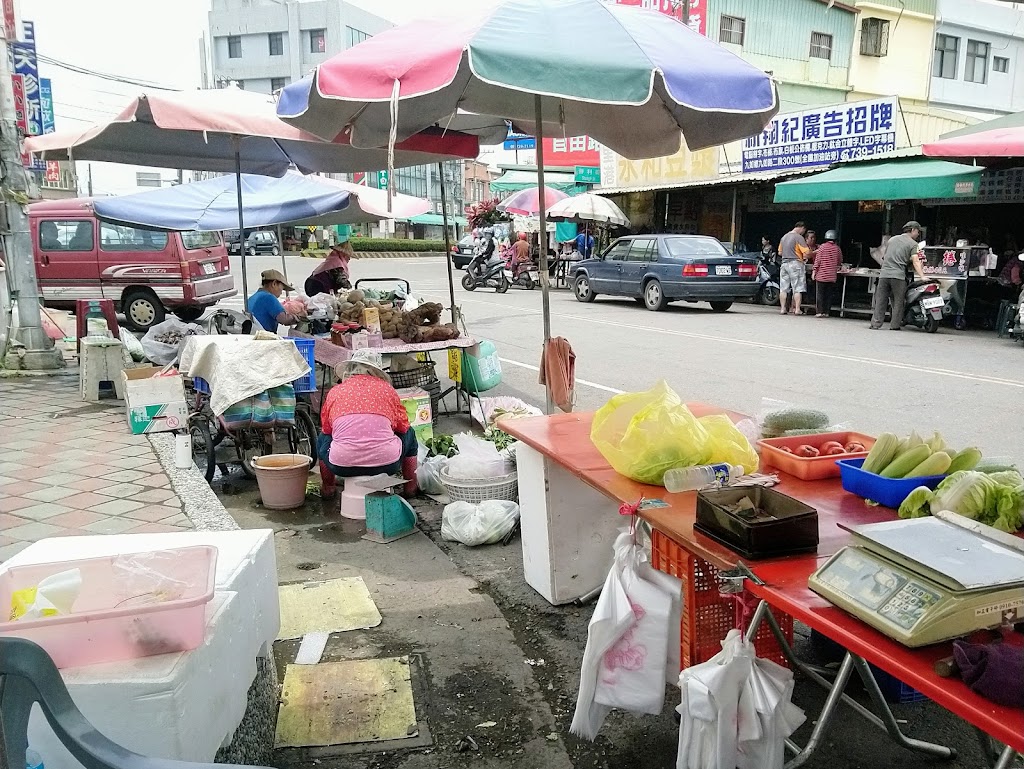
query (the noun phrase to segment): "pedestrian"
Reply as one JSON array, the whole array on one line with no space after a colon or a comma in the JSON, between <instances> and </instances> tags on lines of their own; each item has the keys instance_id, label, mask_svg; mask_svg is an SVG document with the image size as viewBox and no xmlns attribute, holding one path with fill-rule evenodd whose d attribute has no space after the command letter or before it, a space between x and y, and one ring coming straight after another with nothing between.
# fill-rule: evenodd
<instances>
[{"instance_id":1,"label":"pedestrian","mask_svg":"<svg viewBox=\"0 0 1024 769\"><path fill-rule=\"evenodd\" d=\"M579 233L576 238L576 249L584 259L588 259L592 256L595 242L593 237L586 230Z\"/></svg>"},{"instance_id":2,"label":"pedestrian","mask_svg":"<svg viewBox=\"0 0 1024 769\"><path fill-rule=\"evenodd\" d=\"M777 253L771 241L767 235L763 235L761 238L761 247L762 261L766 267L776 261L777 257Z\"/></svg>"},{"instance_id":3,"label":"pedestrian","mask_svg":"<svg viewBox=\"0 0 1024 769\"><path fill-rule=\"evenodd\" d=\"M349 262L354 256L354 251L350 242L347 240L337 243L332 247L324 261L316 267L304 284L304 291L309 298L321 293L334 294L339 290L352 288L349 278Z\"/></svg>"},{"instance_id":4,"label":"pedestrian","mask_svg":"<svg viewBox=\"0 0 1024 769\"><path fill-rule=\"evenodd\" d=\"M821 318L827 318L831 309L833 291L838 275L838 268L842 262L843 256L840 248L836 242L838 236L835 230L831 229L825 232L824 243L817 250L814 258L812 275L815 285L816 317Z\"/></svg>"},{"instance_id":5,"label":"pedestrian","mask_svg":"<svg viewBox=\"0 0 1024 769\"><path fill-rule=\"evenodd\" d=\"M517 241L513 244L513 278L516 279L524 272L528 271L529 267L532 263L531 248L526 232L519 232Z\"/></svg>"},{"instance_id":6,"label":"pedestrian","mask_svg":"<svg viewBox=\"0 0 1024 769\"><path fill-rule=\"evenodd\" d=\"M261 288L254 293L248 300L248 310L264 330L276 334L279 325L293 326L299 322L299 318L287 312L279 300L284 291L296 291L293 287L288 284L283 274L279 271L271 269L261 272Z\"/></svg>"},{"instance_id":7,"label":"pedestrian","mask_svg":"<svg viewBox=\"0 0 1024 769\"><path fill-rule=\"evenodd\" d=\"M795 315L800 315L801 296L806 290L806 276L805 261L808 250L804 235L807 229L804 222L800 221L795 224L793 229L782 237L779 248L780 266L780 300L781 314L785 315L787 311L787 293L792 292L791 312Z\"/></svg>"},{"instance_id":8,"label":"pedestrian","mask_svg":"<svg viewBox=\"0 0 1024 769\"><path fill-rule=\"evenodd\" d=\"M912 268L919 280L926 280L918 253L918 244L922 235L921 225L915 221L910 221L905 224L901 235L893 237L888 241L874 294L874 306L870 328L876 330L881 328L891 299L892 309L890 323L890 330L900 330L903 322L908 269Z\"/></svg>"},{"instance_id":9,"label":"pedestrian","mask_svg":"<svg viewBox=\"0 0 1024 769\"><path fill-rule=\"evenodd\" d=\"M333 497L336 491L336 479L383 474L401 474L405 482L405 496L415 496L418 443L415 432L410 425L408 413L383 366L383 360L380 352L364 349L355 351L350 359L337 365L335 372L340 383L331 388L321 410L321 431L317 440L317 451L321 476L321 494L323 498Z\"/></svg>"}]
</instances>

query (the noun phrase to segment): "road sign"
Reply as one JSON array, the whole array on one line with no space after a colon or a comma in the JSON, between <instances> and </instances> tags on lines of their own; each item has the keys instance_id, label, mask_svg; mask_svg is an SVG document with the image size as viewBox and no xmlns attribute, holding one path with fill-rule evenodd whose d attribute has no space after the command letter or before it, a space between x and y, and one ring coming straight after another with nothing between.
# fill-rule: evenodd
<instances>
[{"instance_id":1,"label":"road sign","mask_svg":"<svg viewBox=\"0 0 1024 769\"><path fill-rule=\"evenodd\" d=\"M536 139L533 137L522 137L520 138L511 138L506 140L503 144L504 150L529 150L536 149Z\"/></svg>"},{"instance_id":2,"label":"road sign","mask_svg":"<svg viewBox=\"0 0 1024 769\"><path fill-rule=\"evenodd\" d=\"M388 189L389 178L388 171L378 171L378 189Z\"/></svg>"},{"instance_id":3,"label":"road sign","mask_svg":"<svg viewBox=\"0 0 1024 769\"><path fill-rule=\"evenodd\" d=\"M583 184L600 184L601 180L601 168L588 166L575 166L575 182Z\"/></svg>"}]
</instances>

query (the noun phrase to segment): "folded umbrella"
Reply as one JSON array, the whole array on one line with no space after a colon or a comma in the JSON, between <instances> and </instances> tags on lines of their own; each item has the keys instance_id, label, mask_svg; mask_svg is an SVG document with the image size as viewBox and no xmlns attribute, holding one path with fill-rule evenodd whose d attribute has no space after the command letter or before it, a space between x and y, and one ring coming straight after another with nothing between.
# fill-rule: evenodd
<instances>
[{"instance_id":1,"label":"folded umbrella","mask_svg":"<svg viewBox=\"0 0 1024 769\"><path fill-rule=\"evenodd\" d=\"M539 187L532 187L517 191L497 205L499 211L516 215L529 216L535 215L568 197L564 192L545 186L543 190L543 200Z\"/></svg>"}]
</instances>

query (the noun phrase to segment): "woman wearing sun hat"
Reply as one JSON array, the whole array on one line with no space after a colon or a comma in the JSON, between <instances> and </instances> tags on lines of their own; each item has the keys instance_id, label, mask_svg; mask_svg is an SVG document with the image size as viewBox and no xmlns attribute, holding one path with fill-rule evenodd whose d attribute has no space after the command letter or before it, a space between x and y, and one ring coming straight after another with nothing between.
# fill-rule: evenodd
<instances>
[{"instance_id":1,"label":"woman wearing sun hat","mask_svg":"<svg viewBox=\"0 0 1024 769\"><path fill-rule=\"evenodd\" d=\"M340 383L330 390L321 411L322 432L318 439L318 452L322 482L321 493L324 498L332 497L336 490L335 477L370 476L383 473L394 474L400 472L406 481L405 494L411 496L416 493L417 443L415 433L411 428L406 410L383 367L382 355L372 350L356 350L350 359L338 365L335 370Z\"/></svg>"}]
</instances>

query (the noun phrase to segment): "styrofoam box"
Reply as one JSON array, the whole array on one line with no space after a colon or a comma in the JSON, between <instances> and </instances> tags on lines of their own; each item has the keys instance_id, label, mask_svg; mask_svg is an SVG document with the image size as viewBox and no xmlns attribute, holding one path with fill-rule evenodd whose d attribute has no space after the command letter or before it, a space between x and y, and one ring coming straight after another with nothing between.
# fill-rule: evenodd
<instances>
[{"instance_id":1,"label":"styrofoam box","mask_svg":"<svg viewBox=\"0 0 1024 769\"><path fill-rule=\"evenodd\" d=\"M109 662L194 649L202 642L205 631L205 605L213 598L216 571L217 549L211 546L197 546L147 553L130 554L10 567L0 572L0 606L10 607L14 591L35 587L44 578L74 569L81 572L81 589L69 615L17 620L0 623L0 636L18 636L39 644L53 659L58 668ZM116 563L126 563L130 559L133 567L153 569L161 576L154 579L147 575L128 577L126 569L117 569Z\"/></svg>"}]
</instances>

